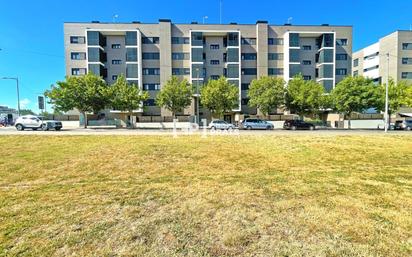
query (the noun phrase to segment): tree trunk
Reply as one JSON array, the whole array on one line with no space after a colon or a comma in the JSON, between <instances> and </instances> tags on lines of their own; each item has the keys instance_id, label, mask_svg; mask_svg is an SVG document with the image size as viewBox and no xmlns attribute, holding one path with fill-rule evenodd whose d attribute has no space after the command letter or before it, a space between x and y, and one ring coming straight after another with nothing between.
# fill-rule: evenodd
<instances>
[{"instance_id":1,"label":"tree trunk","mask_svg":"<svg viewBox=\"0 0 412 257\"><path fill-rule=\"evenodd\" d=\"M87 128L87 124L88 122L87 117L87 113L85 112L83 112L84 118L84 128Z\"/></svg>"},{"instance_id":2,"label":"tree trunk","mask_svg":"<svg viewBox=\"0 0 412 257\"><path fill-rule=\"evenodd\" d=\"M349 113L348 118L348 129L351 129L351 118Z\"/></svg>"},{"instance_id":3,"label":"tree trunk","mask_svg":"<svg viewBox=\"0 0 412 257\"><path fill-rule=\"evenodd\" d=\"M132 118L133 112L129 112L129 117L130 127L133 128L134 128L134 124L132 120L134 120Z\"/></svg>"}]
</instances>

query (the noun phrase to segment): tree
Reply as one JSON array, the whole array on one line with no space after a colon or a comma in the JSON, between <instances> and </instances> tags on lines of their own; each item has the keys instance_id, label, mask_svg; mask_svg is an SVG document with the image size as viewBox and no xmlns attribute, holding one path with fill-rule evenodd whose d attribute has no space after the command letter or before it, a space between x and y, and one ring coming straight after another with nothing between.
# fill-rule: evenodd
<instances>
[{"instance_id":1,"label":"tree","mask_svg":"<svg viewBox=\"0 0 412 257\"><path fill-rule=\"evenodd\" d=\"M221 76L218 80L209 80L206 85L202 87L201 92L201 101L202 105L209 109L212 113L220 117L226 112L228 112L235 108L239 103L239 92L238 87L228 82L225 77Z\"/></svg>"},{"instance_id":2,"label":"tree","mask_svg":"<svg viewBox=\"0 0 412 257\"><path fill-rule=\"evenodd\" d=\"M20 111L20 115L37 115L30 109L21 109Z\"/></svg>"},{"instance_id":3,"label":"tree","mask_svg":"<svg viewBox=\"0 0 412 257\"><path fill-rule=\"evenodd\" d=\"M402 80L397 83L391 78L389 80L388 92L389 102L388 111L389 115L397 112L400 108L400 107L408 105L409 101L408 100L408 93L412 88L406 81ZM377 109L381 111L385 111L386 83L379 87L379 96L377 105Z\"/></svg>"},{"instance_id":4,"label":"tree","mask_svg":"<svg viewBox=\"0 0 412 257\"><path fill-rule=\"evenodd\" d=\"M270 110L280 107L284 104L285 90L285 81L281 78L270 76L263 76L258 79L254 79L251 84L249 90L248 94L249 100L249 106L256 107L265 115L269 114Z\"/></svg>"},{"instance_id":5,"label":"tree","mask_svg":"<svg viewBox=\"0 0 412 257\"><path fill-rule=\"evenodd\" d=\"M132 118L133 111L142 108L143 102L149 98L149 94L147 92L143 92L139 89L137 85L133 84L129 84L124 76L125 75L120 75L117 79L115 83L110 87L110 104L113 109L129 113L130 119L130 123L133 126L131 118Z\"/></svg>"},{"instance_id":6,"label":"tree","mask_svg":"<svg viewBox=\"0 0 412 257\"><path fill-rule=\"evenodd\" d=\"M83 114L85 119L84 126L86 129L87 125L87 113L90 112L96 113L110 104L108 87L106 83L102 78L90 73L83 76L74 76L66 77L66 80L57 82L57 86L53 86L51 90L46 91L45 95L49 98L49 102L54 105L54 109L57 111L61 111L65 112L71 110L76 109Z\"/></svg>"},{"instance_id":7,"label":"tree","mask_svg":"<svg viewBox=\"0 0 412 257\"><path fill-rule=\"evenodd\" d=\"M193 91L191 86L189 82L185 79L182 80L173 75L163 86L161 90L157 95L156 100L156 104L160 107L166 108L167 110L171 111L174 119L177 112L182 112L186 107L190 106L192 99L193 95Z\"/></svg>"},{"instance_id":8,"label":"tree","mask_svg":"<svg viewBox=\"0 0 412 257\"><path fill-rule=\"evenodd\" d=\"M351 127L351 122L350 117L353 112L361 112L369 108L376 107L379 98L378 87L373 84L372 80L365 78L361 76L351 77L349 76L337 84L333 91L331 96L332 98L334 109L348 117L348 124L349 130Z\"/></svg>"},{"instance_id":9,"label":"tree","mask_svg":"<svg viewBox=\"0 0 412 257\"><path fill-rule=\"evenodd\" d=\"M286 107L292 112L302 116L306 114L315 114L319 112L322 108L326 109L328 105L328 97L325 93L324 87L318 83L312 80L304 80L302 75L298 75L289 81L287 86L285 100Z\"/></svg>"}]
</instances>

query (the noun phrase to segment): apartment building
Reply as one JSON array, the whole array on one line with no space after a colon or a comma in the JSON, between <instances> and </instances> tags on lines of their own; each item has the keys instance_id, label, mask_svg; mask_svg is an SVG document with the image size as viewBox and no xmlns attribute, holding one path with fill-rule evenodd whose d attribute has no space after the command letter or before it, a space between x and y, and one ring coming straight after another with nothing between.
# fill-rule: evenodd
<instances>
[{"instance_id":1,"label":"apartment building","mask_svg":"<svg viewBox=\"0 0 412 257\"><path fill-rule=\"evenodd\" d=\"M282 77L287 81L297 74L302 74L305 79L319 81L328 92L347 75L351 74L352 52L352 26L330 26L326 24L316 26L270 25L265 21L258 21L254 24L199 24L195 22L188 24L175 24L166 19L160 19L158 23L151 24L138 22L126 23L64 23L64 34L66 65L66 72L68 76L85 74L89 71L101 76L109 83L113 83L120 74L124 74L129 81L138 85L141 89L149 92L151 98L144 103L144 111L136 115L170 116L169 111L156 107L154 99L164 83L173 75L183 78L200 87L209 80L217 78L222 75L239 88L239 105L224 118L232 122L235 114L256 114L256 109L248 107L247 91L252 80L265 75ZM209 118L210 114L201 106L196 106L194 100L192 106L179 115L194 115L199 107L201 117Z\"/></svg>"},{"instance_id":2,"label":"apartment building","mask_svg":"<svg viewBox=\"0 0 412 257\"><path fill-rule=\"evenodd\" d=\"M381 83L381 81L386 81L388 75L396 81L403 80L410 80L412 83L412 31L397 31L379 39L379 41L356 52L353 55L352 74L353 76L360 75L371 78L377 83Z\"/></svg>"}]
</instances>

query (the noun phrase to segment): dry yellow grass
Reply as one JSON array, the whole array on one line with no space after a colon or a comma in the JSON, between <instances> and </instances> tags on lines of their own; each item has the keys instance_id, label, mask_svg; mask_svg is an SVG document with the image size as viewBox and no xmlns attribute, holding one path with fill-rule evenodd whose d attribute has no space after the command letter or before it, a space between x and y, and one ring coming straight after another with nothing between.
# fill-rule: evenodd
<instances>
[{"instance_id":1,"label":"dry yellow grass","mask_svg":"<svg viewBox=\"0 0 412 257\"><path fill-rule=\"evenodd\" d=\"M0 140L2 147L0 162L0 256L285 256L412 256L412 136L254 136L201 138L196 136L174 138L163 136L2 136Z\"/></svg>"}]
</instances>

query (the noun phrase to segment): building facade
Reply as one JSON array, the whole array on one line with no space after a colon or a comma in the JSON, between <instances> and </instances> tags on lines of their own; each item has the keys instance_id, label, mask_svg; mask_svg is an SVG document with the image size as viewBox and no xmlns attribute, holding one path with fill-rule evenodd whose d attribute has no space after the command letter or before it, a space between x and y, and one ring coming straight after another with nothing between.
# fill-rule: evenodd
<instances>
[{"instance_id":1,"label":"building facade","mask_svg":"<svg viewBox=\"0 0 412 257\"><path fill-rule=\"evenodd\" d=\"M302 74L305 79L319 81L328 92L347 75L351 75L352 51L352 26L330 26L326 24L320 26L270 25L265 21L259 21L254 24L196 24L175 24L168 20L162 19L156 24L146 24L138 22L126 23L64 23L64 34L66 65L66 72L68 76L85 74L89 71L101 76L109 83L113 83L120 74L124 74L129 81L138 85L141 89L149 92L150 98L145 104L144 112L139 115L170 116L169 112L156 106L154 100L159 90L172 75L187 79L191 83L200 87L209 80L217 78L222 75L239 88L239 104L228 117L234 114L256 114L256 109L248 107L247 93L251 81L261 76L279 76L287 81L297 74ZM194 115L199 107L201 116L208 117L208 111L195 105L193 100L193 105L180 115Z\"/></svg>"},{"instance_id":2,"label":"building facade","mask_svg":"<svg viewBox=\"0 0 412 257\"><path fill-rule=\"evenodd\" d=\"M403 80L408 80L412 83L412 31L397 31L382 38L377 42L358 51L353 54L352 74L353 76L360 75L371 78L377 83L381 83L381 81L386 81L388 75L396 81Z\"/></svg>"}]
</instances>

